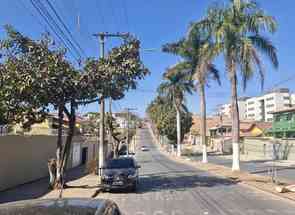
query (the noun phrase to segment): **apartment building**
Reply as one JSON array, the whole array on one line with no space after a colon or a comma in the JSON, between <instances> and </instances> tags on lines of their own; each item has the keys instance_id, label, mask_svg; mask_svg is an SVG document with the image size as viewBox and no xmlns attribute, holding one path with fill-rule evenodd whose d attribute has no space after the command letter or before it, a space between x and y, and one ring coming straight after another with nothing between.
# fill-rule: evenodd
<instances>
[{"instance_id":1,"label":"apartment building","mask_svg":"<svg viewBox=\"0 0 295 215\"><path fill-rule=\"evenodd\" d=\"M247 117L246 118L250 120L261 121L271 121L273 120L273 116L272 112L280 110L285 109L292 106L292 99L290 98L295 97L290 93L289 89L284 88L280 88L269 92L261 96L255 97L253 97L247 100L247 108L246 113Z\"/></svg>"},{"instance_id":2,"label":"apartment building","mask_svg":"<svg viewBox=\"0 0 295 215\"><path fill-rule=\"evenodd\" d=\"M238 104L239 105L240 117L241 120L266 121L270 122L273 120L273 116L272 112L284 109L291 107L295 104L295 94L291 94L288 88L281 88L270 91L266 93L261 96L240 98ZM230 104L225 104L220 107L219 112L226 116L230 116L231 108Z\"/></svg>"},{"instance_id":3,"label":"apartment building","mask_svg":"<svg viewBox=\"0 0 295 215\"><path fill-rule=\"evenodd\" d=\"M249 97L242 97L238 99L238 103L240 119L243 120L245 120L247 116L246 112L247 108L246 106L247 102L246 102ZM220 105L218 112L219 115L221 115L225 116L229 118L231 117L231 104L222 104L224 105Z\"/></svg>"}]
</instances>

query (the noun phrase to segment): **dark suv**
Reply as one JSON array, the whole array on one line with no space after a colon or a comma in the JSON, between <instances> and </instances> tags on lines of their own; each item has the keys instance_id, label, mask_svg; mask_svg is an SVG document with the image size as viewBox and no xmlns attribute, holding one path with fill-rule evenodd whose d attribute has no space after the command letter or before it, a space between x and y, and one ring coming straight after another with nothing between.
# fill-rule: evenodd
<instances>
[{"instance_id":1,"label":"dark suv","mask_svg":"<svg viewBox=\"0 0 295 215\"><path fill-rule=\"evenodd\" d=\"M102 168L102 185L105 190L118 189L116 188L130 189L133 191L135 191L137 187L138 183L138 169L141 167L136 164L136 163L135 159L131 157L126 157L122 158L112 159L108 161L107 161L106 165Z\"/></svg>"}]
</instances>

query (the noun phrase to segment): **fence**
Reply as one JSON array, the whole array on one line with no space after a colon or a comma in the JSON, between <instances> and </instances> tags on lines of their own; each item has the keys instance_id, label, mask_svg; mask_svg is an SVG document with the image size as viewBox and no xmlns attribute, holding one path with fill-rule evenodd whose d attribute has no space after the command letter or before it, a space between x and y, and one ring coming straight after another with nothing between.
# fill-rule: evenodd
<instances>
[{"instance_id":1,"label":"fence","mask_svg":"<svg viewBox=\"0 0 295 215\"><path fill-rule=\"evenodd\" d=\"M295 139L282 139L262 138L245 138L244 143L244 152L246 155L250 155L259 158L270 160L295 160Z\"/></svg>"}]
</instances>

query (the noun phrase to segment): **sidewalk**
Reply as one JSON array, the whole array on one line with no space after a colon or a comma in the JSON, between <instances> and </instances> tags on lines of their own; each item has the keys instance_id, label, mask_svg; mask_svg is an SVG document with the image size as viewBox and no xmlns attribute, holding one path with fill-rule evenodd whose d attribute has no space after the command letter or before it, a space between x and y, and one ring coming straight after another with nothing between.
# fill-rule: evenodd
<instances>
[{"instance_id":1,"label":"sidewalk","mask_svg":"<svg viewBox=\"0 0 295 215\"><path fill-rule=\"evenodd\" d=\"M67 172L67 183L70 187L63 190L62 196L65 198L76 197L86 198L90 198L96 195L99 190L98 183L98 176L91 174L85 173L85 166L81 166L76 168L72 169ZM0 203L10 202L15 201L32 199L45 198L59 198L59 190L52 190L54 191L48 189L48 177L29 183L21 185L11 189L1 192L0 193Z\"/></svg>"},{"instance_id":2,"label":"sidewalk","mask_svg":"<svg viewBox=\"0 0 295 215\"><path fill-rule=\"evenodd\" d=\"M99 190L98 181L98 176L93 174L90 174L83 177L73 181L68 182L67 184L69 187L63 190L62 193L62 198L91 198L95 196L100 189ZM42 199L55 198L59 198L60 192L60 190L54 190L41 197Z\"/></svg>"},{"instance_id":3,"label":"sidewalk","mask_svg":"<svg viewBox=\"0 0 295 215\"><path fill-rule=\"evenodd\" d=\"M240 166L242 171L248 172L253 174L257 174L263 176L270 176L271 174L270 170L274 167L276 170L276 179L280 181L283 180L291 181L295 182L295 162L293 161L279 160L274 161L270 160L258 159L252 156L252 157L248 155L241 155L240 158ZM232 162L232 155L224 155L213 153L209 153L208 155L208 159L209 163L211 163L224 166L226 167L231 168ZM200 156L187 156L188 159L196 161L201 161L202 158L200 154Z\"/></svg>"}]
</instances>

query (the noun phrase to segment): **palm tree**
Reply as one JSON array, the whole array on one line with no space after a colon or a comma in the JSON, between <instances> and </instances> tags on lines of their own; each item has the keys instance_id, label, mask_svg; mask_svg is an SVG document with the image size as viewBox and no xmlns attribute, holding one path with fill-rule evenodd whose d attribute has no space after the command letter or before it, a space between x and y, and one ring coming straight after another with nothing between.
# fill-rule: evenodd
<instances>
[{"instance_id":1,"label":"palm tree","mask_svg":"<svg viewBox=\"0 0 295 215\"><path fill-rule=\"evenodd\" d=\"M181 67L177 64L171 68L167 70L167 71L164 75L165 81L159 86L158 91L161 96L165 96L167 98L172 102L174 106L176 111L177 131L177 156L181 156L181 143L182 139L181 128L181 112L184 108L185 111L184 100L185 93L193 94L192 93L193 89L193 85L192 81L188 78L187 79L187 74L183 72Z\"/></svg>"},{"instance_id":2,"label":"palm tree","mask_svg":"<svg viewBox=\"0 0 295 215\"><path fill-rule=\"evenodd\" d=\"M202 162L207 164L208 160L207 158L206 123L206 104L205 87L210 79L215 79L220 85L220 81L219 72L215 66L212 62L215 57L218 53L218 49L213 42L209 31L202 31L197 24L193 24L190 28L186 39L180 41L176 43L167 44L163 47L163 51L181 56L184 60L180 65L186 73L190 75L194 79L196 83L196 87L200 97L200 109L201 121L200 132L202 147Z\"/></svg>"},{"instance_id":3,"label":"palm tree","mask_svg":"<svg viewBox=\"0 0 295 215\"><path fill-rule=\"evenodd\" d=\"M224 7L216 5L208 10L208 16L198 24L204 29L210 29L215 38L219 48L223 53L228 74L231 85L232 126L232 134L233 156L232 171L240 170L240 148L239 144L240 138L238 99L237 87L238 79L238 71L239 69L244 91L246 89L247 83L253 76L257 70L261 78L261 87L263 87L264 75L261 54L265 55L270 61L274 68L278 68L278 61L275 46L262 34L265 32L274 33L277 28L277 24L274 18L265 14L263 10L259 8L255 1L231 0L228 6Z\"/></svg>"}]
</instances>

